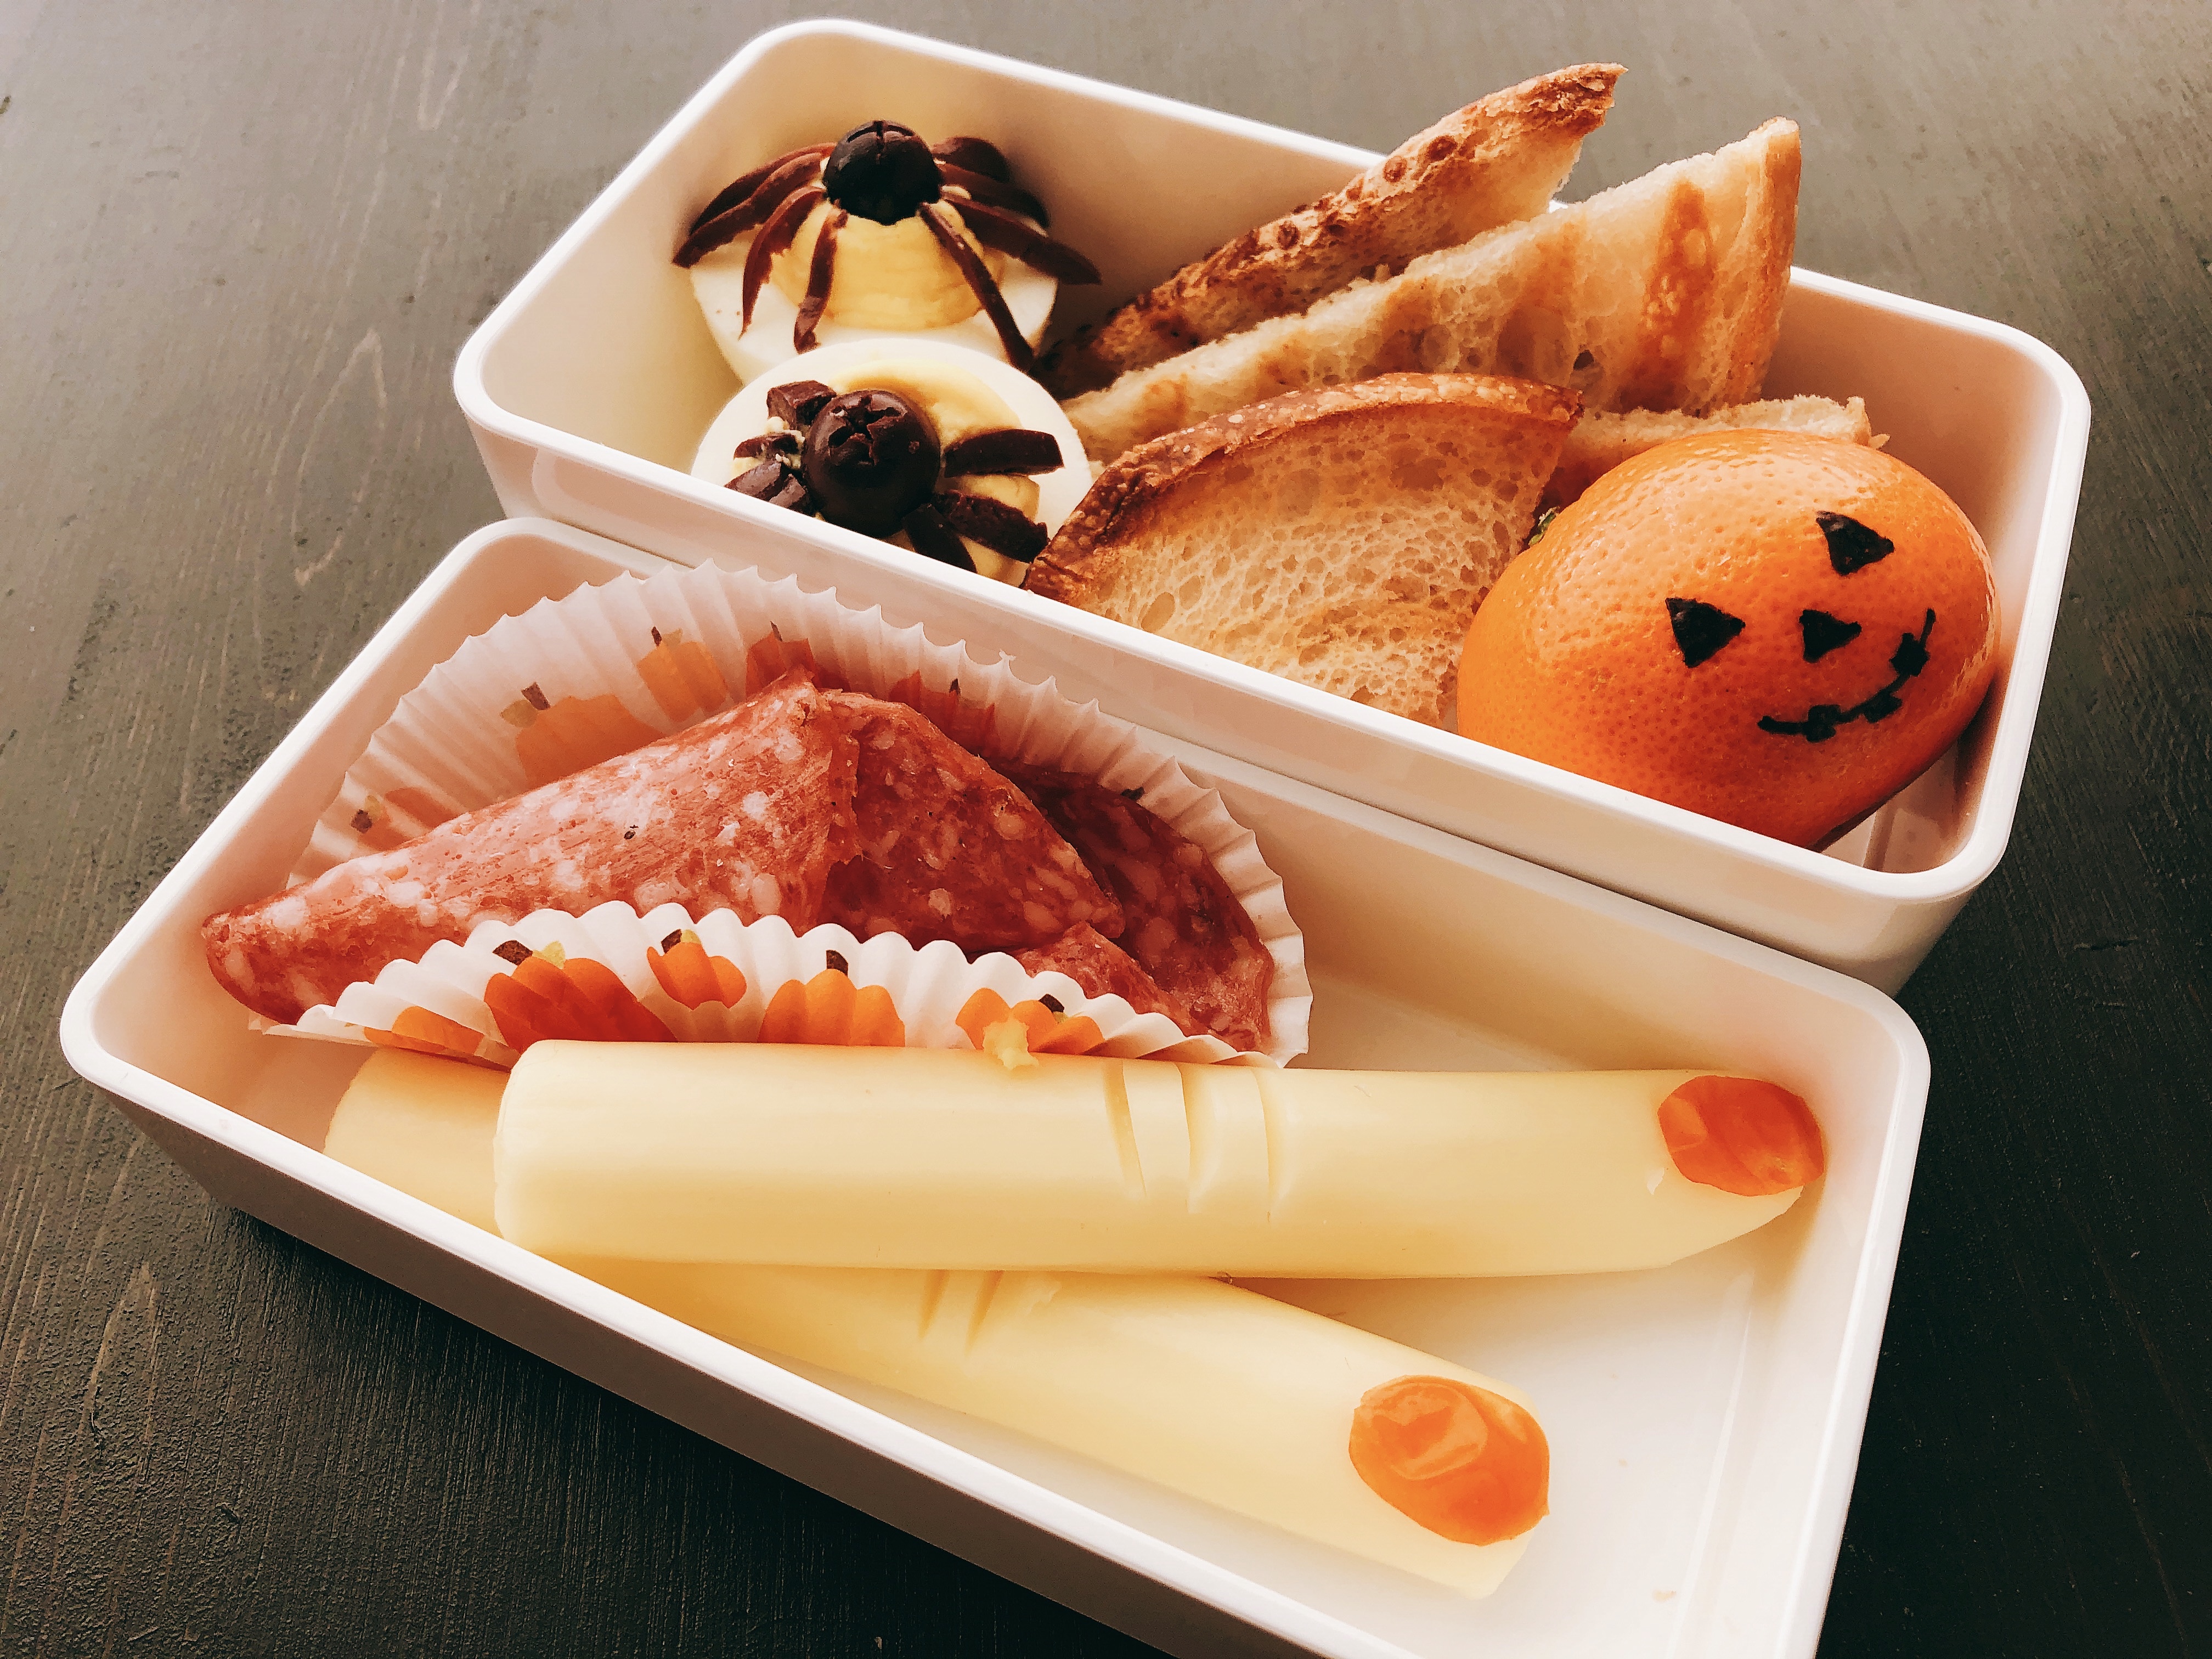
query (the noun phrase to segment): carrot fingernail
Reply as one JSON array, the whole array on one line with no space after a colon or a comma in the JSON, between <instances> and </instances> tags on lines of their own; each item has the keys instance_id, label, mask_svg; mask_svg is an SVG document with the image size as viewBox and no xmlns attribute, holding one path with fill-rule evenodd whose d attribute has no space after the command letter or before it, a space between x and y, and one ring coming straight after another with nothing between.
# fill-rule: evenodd
<instances>
[{"instance_id":1,"label":"carrot fingernail","mask_svg":"<svg viewBox=\"0 0 2212 1659\"><path fill-rule=\"evenodd\" d=\"M1801 1188L1825 1172L1825 1152L1820 1129L1804 1100L1774 1084L1754 1079L1711 1075L1691 1079L1674 1090L1658 1107L1659 1123L1674 1165L1686 1179L1742 1196L1770 1196Z\"/></svg>"},{"instance_id":2,"label":"carrot fingernail","mask_svg":"<svg viewBox=\"0 0 2212 1659\"><path fill-rule=\"evenodd\" d=\"M1382 1498L1423 1528L1455 1541L1486 1546L1522 1535L1548 1513L1548 1445L1540 1426L1526 1409L1493 1392L1455 1379L1412 1374L1370 1389L1352 1413L1349 1455L1362 1480Z\"/></svg>"}]
</instances>

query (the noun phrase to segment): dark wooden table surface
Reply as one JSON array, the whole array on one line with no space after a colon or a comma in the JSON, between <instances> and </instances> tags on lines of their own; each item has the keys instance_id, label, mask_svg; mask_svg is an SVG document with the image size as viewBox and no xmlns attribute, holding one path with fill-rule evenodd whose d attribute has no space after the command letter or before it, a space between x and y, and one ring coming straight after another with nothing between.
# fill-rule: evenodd
<instances>
[{"instance_id":1,"label":"dark wooden table surface","mask_svg":"<svg viewBox=\"0 0 2212 1659\"><path fill-rule=\"evenodd\" d=\"M0 1653L1117 1655L1138 1644L710 1445L210 1200L63 1064L53 1031L65 989L216 810L434 560L498 511L448 391L454 353L499 296L684 98L782 6L419 0L192 6L0 0ZM2015 324L2050 342L2081 372L2096 415L2067 596L2011 853L1901 997L1935 1055L1926 1138L1823 1654L2179 1654L2212 1649L2212 570L2207 570L2212 345L2212 12L2199 5L1582 5L1169 3L1055 9L973 1L855 9L903 26L1376 148L1493 85L1592 57L1632 69L1573 186L1578 195L1789 113L1806 130L1800 264Z\"/></svg>"}]
</instances>

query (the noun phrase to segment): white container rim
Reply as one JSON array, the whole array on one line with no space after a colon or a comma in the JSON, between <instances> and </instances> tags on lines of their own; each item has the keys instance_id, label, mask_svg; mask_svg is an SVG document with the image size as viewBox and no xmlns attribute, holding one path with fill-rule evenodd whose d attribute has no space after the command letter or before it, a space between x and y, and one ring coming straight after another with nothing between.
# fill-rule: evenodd
<instances>
[{"instance_id":1,"label":"white container rim","mask_svg":"<svg viewBox=\"0 0 2212 1659\"><path fill-rule=\"evenodd\" d=\"M553 521L520 520L490 524L465 540L368 642L137 908L71 989L59 1023L61 1047L72 1068L89 1081L210 1141L578 1316L928 1479L966 1493L1053 1535L1300 1646L1325 1632L1339 1654L1406 1659L1404 1648L1359 1628L686 1325L348 1167L278 1132L112 1054L96 1030L93 1010L118 974L149 944L173 890L194 885L272 799L319 738L331 715L362 697L380 663L443 604L471 553L488 542L523 532L572 541L588 535ZM1839 1346L1843 1358L1830 1382L1806 1512L1809 1536L1821 1542L1796 1556L1780 1623L1783 1651L1810 1653L1817 1640L1849 1503L1879 1351L1878 1332L1886 1316L1924 1113L1931 1067L1919 1030L1889 997L1849 976L1587 882L1291 779L1266 774L1284 798L1387 834L1410 846L1815 994L1869 1017L1896 1058L1893 1102ZM1263 773L1232 757L1200 753L1194 763L1210 774Z\"/></svg>"},{"instance_id":2,"label":"white container rim","mask_svg":"<svg viewBox=\"0 0 2212 1659\"><path fill-rule=\"evenodd\" d=\"M1352 726L1366 735L1455 764L1474 763L1540 794L1571 800L1631 827L1662 829L1717 846L1751 864L1843 895L1900 904L1934 903L1968 895L1996 869L2009 841L2048 663L2087 447L2091 407L2080 376L2051 346L2013 326L1793 266L1791 284L1996 343L2031 360L2057 389L2059 405L2037 548L1999 706L1981 799L1967 834L1948 858L1923 871L1893 872L1865 868L1359 705L1171 641L1151 640L1150 647L1179 666ZM750 40L656 135L535 264L465 343L455 365L453 391L467 419L483 430L535 448L574 453L605 471L661 493L678 495L779 537L818 542L867 564L904 556L832 525L793 526L789 515L595 441L512 413L491 398L483 378L486 358L572 252L589 239L758 59L794 38L834 36L889 46L994 73L1015 71L1031 81L1148 112L1337 158L1356 171L1380 158L1373 153L1137 90L874 25L836 19L784 24ZM1109 648L1125 647L1123 627L1069 607L1057 625Z\"/></svg>"}]
</instances>

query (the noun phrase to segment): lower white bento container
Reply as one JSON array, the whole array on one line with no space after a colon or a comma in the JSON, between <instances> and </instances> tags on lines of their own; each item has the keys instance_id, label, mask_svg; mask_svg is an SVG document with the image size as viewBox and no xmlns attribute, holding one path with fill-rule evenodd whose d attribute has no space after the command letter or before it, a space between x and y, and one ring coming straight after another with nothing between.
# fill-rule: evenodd
<instances>
[{"instance_id":1,"label":"lower white bento container","mask_svg":"<svg viewBox=\"0 0 2212 1659\"><path fill-rule=\"evenodd\" d=\"M62 1018L67 1057L216 1196L770 1466L1141 1638L1190 1656L1304 1649L1340 1656L1740 1655L1802 1659L1813 1655L1843 1527L1910 1186L1929 1073L1918 1033L1886 997L1831 971L1187 743L1164 745L1255 833L1304 929L1315 994L1311 1065L1388 1068L1698 1067L1767 1076L1809 1098L1827 1133L1828 1175L1781 1221L1725 1247L1656 1273L1545 1279L1275 1284L1270 1292L1510 1381L1531 1395L1553 1449L1553 1513L1500 1592L1480 1603L1310 1544L960 1414L725 1345L326 1158L316 1149L362 1048L254 1035L204 964L199 921L277 888L346 768L401 696L470 635L544 598L663 561L564 526L507 521L460 544L347 669L167 877L76 986ZM733 562L781 544L741 522L729 535Z\"/></svg>"},{"instance_id":2,"label":"lower white bento container","mask_svg":"<svg viewBox=\"0 0 2212 1659\"><path fill-rule=\"evenodd\" d=\"M2089 407L2077 375L2048 347L2014 329L1806 271L1795 271L1766 395L1862 396L1889 450L1946 489L1985 536L2001 599L2000 677L1983 711L1953 750L1887 807L1825 854L1802 849L1396 717L942 566L692 479L687 471L704 428L735 388L672 254L696 210L732 176L773 155L878 116L905 121L929 137L972 131L999 143L1054 212L1054 230L1101 265L1102 287L1061 291L1060 318L1081 321L1241 232L1337 185L1377 158L1369 153L1031 65L860 24L811 21L763 33L737 55L595 201L478 329L458 361L455 389L506 511L559 519L690 562L717 556L747 528L781 532L747 554L769 573L854 586L898 623L922 620L1024 657L1048 656L1071 693L1113 696L1129 718L1769 943L1894 991L2001 857L2009 836L2056 620L2087 440ZM1498 77L1471 68L1470 97ZM1816 150L1811 167L1850 164ZM1638 96L1634 64L1621 94Z\"/></svg>"}]
</instances>

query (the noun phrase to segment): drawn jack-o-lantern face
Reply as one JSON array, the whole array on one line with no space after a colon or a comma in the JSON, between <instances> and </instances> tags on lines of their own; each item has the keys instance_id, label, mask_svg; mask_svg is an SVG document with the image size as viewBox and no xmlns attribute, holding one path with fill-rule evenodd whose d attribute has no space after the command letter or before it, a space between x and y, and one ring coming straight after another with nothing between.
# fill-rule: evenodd
<instances>
[{"instance_id":1,"label":"drawn jack-o-lantern face","mask_svg":"<svg viewBox=\"0 0 2212 1659\"><path fill-rule=\"evenodd\" d=\"M1931 662L1928 642L1938 620L1933 608L1928 608L1917 628L1900 630L1887 660L1887 679L1853 702L1809 702L1799 717L1763 713L1756 722L1762 732L1820 743L1833 738L1840 728L1859 720L1874 726L1900 711L1904 690ZM1742 620L1703 600L1670 596L1666 602L1672 632L1686 668L1700 666L1733 642L1746 625ZM1895 544L1845 514L1821 510L1813 515L1826 541L1829 562L1838 576L1849 577L1885 559L1895 550ZM1804 661L1814 664L1854 643L1867 631L1865 623L1810 606L1800 611L1797 621ZM1878 630L1875 642L1890 636Z\"/></svg>"},{"instance_id":2,"label":"drawn jack-o-lantern face","mask_svg":"<svg viewBox=\"0 0 2212 1659\"><path fill-rule=\"evenodd\" d=\"M1875 449L1792 434L1735 432L1680 440L1638 457L1596 481L1509 570L1477 614L1461 665L1461 732L1477 739L1800 844L1814 844L1894 793L1954 742L1978 705L1994 673L1996 606L1985 550L1958 507L1920 475Z\"/></svg>"}]
</instances>

